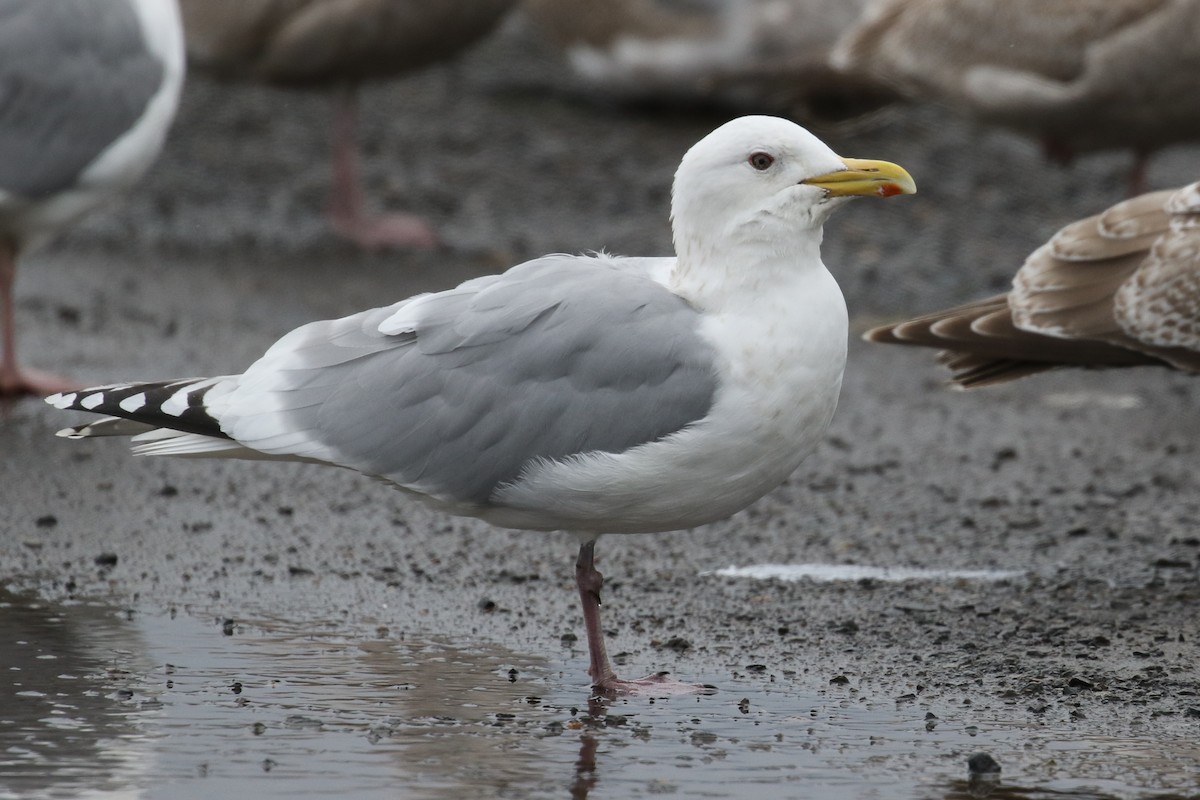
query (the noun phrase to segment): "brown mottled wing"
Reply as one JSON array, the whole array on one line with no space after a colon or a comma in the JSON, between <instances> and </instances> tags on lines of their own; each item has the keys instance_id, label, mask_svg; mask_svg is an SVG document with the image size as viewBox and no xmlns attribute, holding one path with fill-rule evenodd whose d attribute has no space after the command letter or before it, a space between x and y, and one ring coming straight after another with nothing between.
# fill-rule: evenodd
<instances>
[{"instance_id":1,"label":"brown mottled wing","mask_svg":"<svg viewBox=\"0 0 1200 800\"><path fill-rule=\"evenodd\" d=\"M1146 352L1151 352L1181 370L1200 372L1200 182L1183 188L1169 197L1165 205L1169 218L1169 227L1153 244L1148 255L1133 277L1118 290L1115 299L1115 317L1125 333L1138 341Z\"/></svg>"},{"instance_id":2,"label":"brown mottled wing","mask_svg":"<svg viewBox=\"0 0 1200 800\"><path fill-rule=\"evenodd\" d=\"M877 327L863 334L867 341L940 348L939 361L953 371L952 381L964 388L973 388L1005 382L1062 366L1126 366L1161 363L1148 356L1103 342L1054 338L1023 330L1014 325L1007 295L1002 295L933 313L913 320Z\"/></svg>"},{"instance_id":3,"label":"brown mottled wing","mask_svg":"<svg viewBox=\"0 0 1200 800\"><path fill-rule=\"evenodd\" d=\"M942 361L953 370L955 383L968 387L998 383L1058 366L1113 367L1156 363L1200 373L1200 183L1178 190L1155 192L1125 201L1096 216L1068 225L1029 257L1017 275L1010 293L869 331L864 337L869 341L940 347Z\"/></svg>"},{"instance_id":4,"label":"brown mottled wing","mask_svg":"<svg viewBox=\"0 0 1200 800\"><path fill-rule=\"evenodd\" d=\"M1113 299L1120 286L1136 272L1154 243L1168 229L1168 216L1164 207L1172 191L1148 193L1120 203L1099 214L1066 226L1028 258L1015 277L1009 299L1015 324L1022 329L1059 338L1100 339L1123 347L1135 344L1122 330L1113 313Z\"/></svg>"}]
</instances>

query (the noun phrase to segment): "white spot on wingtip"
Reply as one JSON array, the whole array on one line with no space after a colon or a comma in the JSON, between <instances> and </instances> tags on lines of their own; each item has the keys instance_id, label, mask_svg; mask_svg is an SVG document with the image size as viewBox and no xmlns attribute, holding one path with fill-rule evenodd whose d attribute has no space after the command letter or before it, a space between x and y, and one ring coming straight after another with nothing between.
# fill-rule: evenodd
<instances>
[{"instance_id":1,"label":"white spot on wingtip","mask_svg":"<svg viewBox=\"0 0 1200 800\"><path fill-rule=\"evenodd\" d=\"M65 410L71 407L75 403L77 396L75 392L69 393L58 393L45 398L45 402L59 409Z\"/></svg>"},{"instance_id":2,"label":"white spot on wingtip","mask_svg":"<svg viewBox=\"0 0 1200 800\"><path fill-rule=\"evenodd\" d=\"M160 407L161 412L169 415L179 417L188 409L188 399L191 391L196 385L189 383L181 389L172 394Z\"/></svg>"},{"instance_id":3,"label":"white spot on wingtip","mask_svg":"<svg viewBox=\"0 0 1200 800\"><path fill-rule=\"evenodd\" d=\"M101 405L104 401L104 392L97 392L83 398L79 403L80 407L87 410L92 410Z\"/></svg>"},{"instance_id":4,"label":"white spot on wingtip","mask_svg":"<svg viewBox=\"0 0 1200 800\"><path fill-rule=\"evenodd\" d=\"M132 413L137 411L144 407L147 401L146 394L142 392L124 399L119 403L119 407L124 411Z\"/></svg>"}]
</instances>

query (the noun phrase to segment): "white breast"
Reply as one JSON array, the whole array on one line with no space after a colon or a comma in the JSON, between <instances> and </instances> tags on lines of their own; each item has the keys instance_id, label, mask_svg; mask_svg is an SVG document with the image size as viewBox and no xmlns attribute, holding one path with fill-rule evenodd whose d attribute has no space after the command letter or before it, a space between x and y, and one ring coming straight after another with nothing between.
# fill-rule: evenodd
<instances>
[{"instance_id":1,"label":"white breast","mask_svg":"<svg viewBox=\"0 0 1200 800\"><path fill-rule=\"evenodd\" d=\"M769 293L757 293L754 303L706 315L701 332L717 349L720 386L708 417L667 438L618 454L593 454L539 465L497 495L500 506L480 515L496 525L547 530L564 529L601 533L648 532L686 528L729 517L783 482L814 448L827 429L836 407L846 358L848 322L844 300L833 277L822 267L794 275Z\"/></svg>"}]
</instances>

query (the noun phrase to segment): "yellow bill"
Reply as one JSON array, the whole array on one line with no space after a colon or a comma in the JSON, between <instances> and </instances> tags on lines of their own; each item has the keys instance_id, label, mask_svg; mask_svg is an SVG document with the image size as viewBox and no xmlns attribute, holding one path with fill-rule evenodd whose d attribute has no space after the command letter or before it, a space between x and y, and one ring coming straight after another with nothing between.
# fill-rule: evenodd
<instances>
[{"instance_id":1,"label":"yellow bill","mask_svg":"<svg viewBox=\"0 0 1200 800\"><path fill-rule=\"evenodd\" d=\"M891 162L862 159L845 158L846 169L820 175L801 182L805 184L817 186L826 190L829 196L853 196L857 195L889 197L902 194L914 194L916 190L915 181L905 169Z\"/></svg>"}]
</instances>

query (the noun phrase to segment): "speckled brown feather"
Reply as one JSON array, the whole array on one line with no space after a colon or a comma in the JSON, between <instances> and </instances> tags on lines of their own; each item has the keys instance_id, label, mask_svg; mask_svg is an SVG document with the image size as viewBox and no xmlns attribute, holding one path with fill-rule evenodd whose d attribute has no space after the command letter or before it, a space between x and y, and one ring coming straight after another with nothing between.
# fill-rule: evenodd
<instances>
[{"instance_id":1,"label":"speckled brown feather","mask_svg":"<svg viewBox=\"0 0 1200 800\"><path fill-rule=\"evenodd\" d=\"M1068 225L1029 257L1014 279L1014 289L1009 293L868 331L863 338L875 342L927 346L943 349L939 359L952 370L955 383L966 388L1003 382L1059 366L1109 367L1154 364L1200 373L1200 182L1177 190L1155 192L1125 201L1096 216Z\"/></svg>"}]
</instances>

